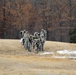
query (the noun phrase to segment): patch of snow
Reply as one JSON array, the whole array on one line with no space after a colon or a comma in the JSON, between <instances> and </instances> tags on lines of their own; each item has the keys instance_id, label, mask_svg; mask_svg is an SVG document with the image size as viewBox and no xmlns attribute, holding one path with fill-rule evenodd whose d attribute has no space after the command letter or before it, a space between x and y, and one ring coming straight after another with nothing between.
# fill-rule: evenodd
<instances>
[{"instance_id":1,"label":"patch of snow","mask_svg":"<svg viewBox=\"0 0 76 75\"><path fill-rule=\"evenodd\" d=\"M54 54L54 52L43 52L45 53L40 53L40 55L45 55Z\"/></svg>"},{"instance_id":2,"label":"patch of snow","mask_svg":"<svg viewBox=\"0 0 76 75\"><path fill-rule=\"evenodd\" d=\"M61 50L56 52L59 54L65 54L72 55L76 55L76 51L66 50Z\"/></svg>"},{"instance_id":3,"label":"patch of snow","mask_svg":"<svg viewBox=\"0 0 76 75\"><path fill-rule=\"evenodd\" d=\"M64 56L52 56L52 58L67 58Z\"/></svg>"},{"instance_id":4,"label":"patch of snow","mask_svg":"<svg viewBox=\"0 0 76 75\"><path fill-rule=\"evenodd\" d=\"M71 59L76 59L76 57L72 56L67 57Z\"/></svg>"},{"instance_id":5,"label":"patch of snow","mask_svg":"<svg viewBox=\"0 0 76 75\"><path fill-rule=\"evenodd\" d=\"M72 59L76 59L76 57L72 56L67 56L69 57L65 56L52 56L52 58L67 58Z\"/></svg>"}]
</instances>

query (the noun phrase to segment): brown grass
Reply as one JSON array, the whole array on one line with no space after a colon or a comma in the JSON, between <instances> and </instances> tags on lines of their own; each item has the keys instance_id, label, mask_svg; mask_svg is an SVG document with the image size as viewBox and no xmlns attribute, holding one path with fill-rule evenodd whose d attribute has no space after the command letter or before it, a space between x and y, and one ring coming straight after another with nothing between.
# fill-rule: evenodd
<instances>
[{"instance_id":1,"label":"brown grass","mask_svg":"<svg viewBox=\"0 0 76 75\"><path fill-rule=\"evenodd\" d=\"M76 44L70 43L58 42L51 41L47 41L45 44L45 50L48 51L54 51L67 49L65 50L76 50Z\"/></svg>"},{"instance_id":2,"label":"brown grass","mask_svg":"<svg viewBox=\"0 0 76 75\"><path fill-rule=\"evenodd\" d=\"M27 49L26 51L23 46L20 44L20 40L13 40L9 39L11 40L7 39L0 39L0 54L4 53L4 52L8 54L11 54L9 53L14 54L12 53L18 54L22 54L22 55L26 53L27 53ZM50 53L50 51L54 52L58 50L65 50L63 49L72 50L76 50L76 44L69 43L57 42L52 41L48 41L45 43L44 50L45 51L49 51Z\"/></svg>"},{"instance_id":3,"label":"brown grass","mask_svg":"<svg viewBox=\"0 0 76 75\"><path fill-rule=\"evenodd\" d=\"M40 55L33 53L35 52L31 52L31 53L24 49L24 47L20 44L19 40L4 39L6 40L2 39L0 39L0 75L76 75L76 61L68 59L62 59L48 58L45 56L38 56ZM45 44L45 48L44 46L45 51L53 51L51 52L55 51L54 52L58 50L67 49L76 50L76 44L64 43L59 42L47 41Z\"/></svg>"}]
</instances>

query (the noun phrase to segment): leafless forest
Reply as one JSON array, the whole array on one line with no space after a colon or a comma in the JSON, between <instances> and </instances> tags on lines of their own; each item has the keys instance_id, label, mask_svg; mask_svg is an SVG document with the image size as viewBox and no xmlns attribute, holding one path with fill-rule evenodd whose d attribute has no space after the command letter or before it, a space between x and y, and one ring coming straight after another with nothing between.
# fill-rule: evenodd
<instances>
[{"instance_id":1,"label":"leafless forest","mask_svg":"<svg viewBox=\"0 0 76 75\"><path fill-rule=\"evenodd\" d=\"M70 42L70 37L69 32L76 28L76 0L0 0L0 38L4 38L15 39L19 38L19 31L25 29L29 31L31 35L32 34L36 31L40 32L39 31L43 28L46 29L48 34L46 35L48 35L47 40L58 41L66 42Z\"/></svg>"}]
</instances>

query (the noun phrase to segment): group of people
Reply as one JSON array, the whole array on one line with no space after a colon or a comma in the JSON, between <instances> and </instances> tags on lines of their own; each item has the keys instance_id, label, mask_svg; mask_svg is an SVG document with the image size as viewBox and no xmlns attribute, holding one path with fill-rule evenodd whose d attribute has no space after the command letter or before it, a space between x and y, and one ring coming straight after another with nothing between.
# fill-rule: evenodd
<instances>
[{"instance_id":1,"label":"group of people","mask_svg":"<svg viewBox=\"0 0 76 75\"><path fill-rule=\"evenodd\" d=\"M30 52L31 52L33 48L38 54L39 51L43 51L44 50L43 47L44 49L44 44L46 40L47 36L47 31L43 29L39 32L41 33L37 32L36 31L33 35L29 34L29 32L25 30L20 31L21 41L20 39L21 44L25 47L24 48Z\"/></svg>"}]
</instances>

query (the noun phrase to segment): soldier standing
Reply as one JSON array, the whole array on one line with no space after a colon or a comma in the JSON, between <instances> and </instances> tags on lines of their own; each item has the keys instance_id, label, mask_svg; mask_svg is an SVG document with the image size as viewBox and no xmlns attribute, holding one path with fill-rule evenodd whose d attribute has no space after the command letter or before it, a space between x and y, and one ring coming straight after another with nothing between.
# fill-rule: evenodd
<instances>
[{"instance_id":1,"label":"soldier standing","mask_svg":"<svg viewBox=\"0 0 76 75\"><path fill-rule=\"evenodd\" d=\"M23 46L25 41L24 40L24 35L26 31L25 29L24 31L20 31L20 36L21 40L20 41L22 44Z\"/></svg>"},{"instance_id":2,"label":"soldier standing","mask_svg":"<svg viewBox=\"0 0 76 75\"><path fill-rule=\"evenodd\" d=\"M41 45L41 50L43 51L44 44L46 40L47 36L47 34L46 30L42 29L40 33L40 37Z\"/></svg>"},{"instance_id":3,"label":"soldier standing","mask_svg":"<svg viewBox=\"0 0 76 75\"><path fill-rule=\"evenodd\" d=\"M40 33L36 32L35 31L33 38L33 47L37 53L41 50L41 44L40 37Z\"/></svg>"},{"instance_id":4,"label":"soldier standing","mask_svg":"<svg viewBox=\"0 0 76 75\"><path fill-rule=\"evenodd\" d=\"M29 34L27 30L26 33L24 35L24 42L25 40L24 47L26 49L28 49L29 41Z\"/></svg>"},{"instance_id":5,"label":"soldier standing","mask_svg":"<svg viewBox=\"0 0 76 75\"><path fill-rule=\"evenodd\" d=\"M30 51L30 53L32 49L33 37L32 35L29 35L29 39L28 46L28 51Z\"/></svg>"},{"instance_id":6,"label":"soldier standing","mask_svg":"<svg viewBox=\"0 0 76 75\"><path fill-rule=\"evenodd\" d=\"M42 35L40 39L41 44L41 48L42 52L44 49L43 49L45 41L44 35L43 37Z\"/></svg>"},{"instance_id":7,"label":"soldier standing","mask_svg":"<svg viewBox=\"0 0 76 75\"><path fill-rule=\"evenodd\" d=\"M37 32L35 32L33 38L33 49L35 46L35 41L36 43L35 39L38 39Z\"/></svg>"},{"instance_id":8,"label":"soldier standing","mask_svg":"<svg viewBox=\"0 0 76 75\"><path fill-rule=\"evenodd\" d=\"M23 33L23 46L25 42L24 37L25 35L26 37L26 30L24 30Z\"/></svg>"}]
</instances>

